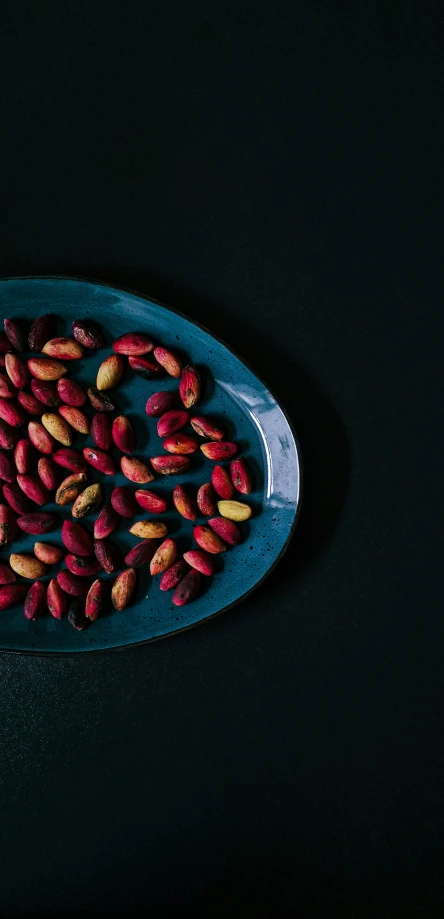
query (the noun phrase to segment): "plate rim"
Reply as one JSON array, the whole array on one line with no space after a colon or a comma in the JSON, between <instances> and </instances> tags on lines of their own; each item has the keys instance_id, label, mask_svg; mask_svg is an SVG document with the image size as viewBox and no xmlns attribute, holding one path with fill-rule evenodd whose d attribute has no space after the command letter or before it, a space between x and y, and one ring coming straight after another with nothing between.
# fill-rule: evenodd
<instances>
[{"instance_id":1,"label":"plate rim","mask_svg":"<svg viewBox=\"0 0 444 919\"><path fill-rule=\"evenodd\" d=\"M48 275L33 275L0 276L0 283L11 281L30 281L59 280L79 282L120 291L155 304L175 315L179 316L207 334L224 347L259 380L261 384L272 396L282 413L288 425L295 444L299 476L299 490L296 511L285 542L275 560L262 577L248 590L235 600L213 613L200 620L160 635L108 648L94 648L75 651L68 651L29 649L16 649L0 647L0 653L36 657L78 658L84 655L104 655L129 651L187 632L211 621L231 609L252 594L272 573L287 551L291 542L299 519L303 498L304 482L301 446L292 421L286 409L270 387L247 361L223 339L200 322L191 318L181 311L155 298L120 284L107 282L96 278L60 274Z\"/></svg>"}]
</instances>

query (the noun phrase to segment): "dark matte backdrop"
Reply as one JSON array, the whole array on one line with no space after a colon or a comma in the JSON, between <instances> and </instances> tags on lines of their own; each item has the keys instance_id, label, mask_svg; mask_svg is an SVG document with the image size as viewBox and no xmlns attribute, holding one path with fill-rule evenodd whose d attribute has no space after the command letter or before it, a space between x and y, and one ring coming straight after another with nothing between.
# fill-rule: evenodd
<instances>
[{"instance_id":1,"label":"dark matte backdrop","mask_svg":"<svg viewBox=\"0 0 444 919\"><path fill-rule=\"evenodd\" d=\"M223 336L267 379L288 409L300 435L306 470L306 496L299 529L286 558L257 594L219 620L155 646L109 656L60 661L0 656L1 917L50 916L161 915L190 905L196 914L263 916L287 915L373 919L442 916L442 892L443 491L442 486L442 189L435 136L440 125L438 3L305 2L297 7L263 2L191 2L31 3L14 0L2 9L0 189L0 274L64 273L112 280L170 303Z\"/></svg>"}]
</instances>

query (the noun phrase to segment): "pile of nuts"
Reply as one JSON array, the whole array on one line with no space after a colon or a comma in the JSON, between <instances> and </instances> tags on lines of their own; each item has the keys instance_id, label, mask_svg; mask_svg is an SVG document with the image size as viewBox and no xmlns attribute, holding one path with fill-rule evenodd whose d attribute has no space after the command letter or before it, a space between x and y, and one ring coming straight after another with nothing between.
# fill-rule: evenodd
<instances>
[{"instance_id":1,"label":"pile of nuts","mask_svg":"<svg viewBox=\"0 0 444 919\"><path fill-rule=\"evenodd\" d=\"M224 439L224 428L214 419L193 413L202 395L202 381L196 366L183 366L177 353L154 343L148 335L138 332L125 333L113 342L113 352L100 364L95 385L85 390L67 375L69 362L79 360L86 352L104 347L103 337L93 321L74 321L71 337L56 337L56 317L44 314L33 322L26 339L20 323L6 318L0 341L0 547L10 546L21 531L40 537L61 527L59 514L39 510L53 500L61 507L71 506L72 519L64 519L60 534L65 550L48 542L35 541L34 554L12 553L8 563L0 563L0 611L23 599L25 618L33 621L48 612L57 620L67 615L71 625L80 630L99 617L111 603L115 610L125 610L135 592L138 568L147 564L152 576L160 575L159 590L174 591L171 602L180 607L197 597L203 576L210 576L215 572L214 556L237 544L242 536L237 524L251 517L251 507L234 496L252 492L252 475L244 458L235 458L237 445ZM123 520L130 520L143 510L152 515L162 515L169 506L164 497L144 487L158 475L186 473L197 450L214 463L210 480L193 493L188 486L176 485L172 493L173 506L182 517L195 524L199 514L210 519L192 528L196 546L178 557L177 544L162 521L150 518L134 523L128 531L141 539L122 559L120 550L109 538ZM146 415L157 419L157 430L165 453L145 460L134 457L135 435L130 420L118 412L109 394L121 381L127 367L145 379L155 380L165 373L179 380L178 392L167 391L151 394L146 404ZM116 464L109 451L113 445L121 452L120 470L128 481L138 486L133 493L127 486L114 486L109 503L104 504L101 484L88 484L88 466L109 477L116 473ZM72 447L74 432L90 436L94 444L80 452ZM78 521L100 509L91 533ZM64 560L65 567L46 584L41 578ZM116 576L112 583L98 576L101 571ZM26 349L36 355L26 360L18 355ZM91 419L84 410L88 403L95 412ZM29 586L17 581L17 576L34 582ZM17 430L26 426L27 438ZM188 423L193 433L183 432ZM230 459L229 467L218 464Z\"/></svg>"}]
</instances>

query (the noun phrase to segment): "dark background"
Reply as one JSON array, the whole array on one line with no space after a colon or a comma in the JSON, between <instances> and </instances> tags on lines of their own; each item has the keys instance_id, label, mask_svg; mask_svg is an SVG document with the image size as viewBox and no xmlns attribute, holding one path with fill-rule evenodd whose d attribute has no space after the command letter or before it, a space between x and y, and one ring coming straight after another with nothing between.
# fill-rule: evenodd
<instances>
[{"instance_id":1,"label":"dark background","mask_svg":"<svg viewBox=\"0 0 444 919\"><path fill-rule=\"evenodd\" d=\"M277 392L297 427L305 461L306 496L298 531L284 560L256 595L216 621L170 640L126 653L69 660L0 656L1 916L159 915L190 907L196 915L297 916L392 919L443 915L442 701L443 697L442 276L442 170L436 138L441 126L439 3L305 2L296 7L261 2L190 2L32 3L15 0L2 6L0 72L0 275L67 273L113 281L167 302L213 329L247 359Z\"/></svg>"}]
</instances>

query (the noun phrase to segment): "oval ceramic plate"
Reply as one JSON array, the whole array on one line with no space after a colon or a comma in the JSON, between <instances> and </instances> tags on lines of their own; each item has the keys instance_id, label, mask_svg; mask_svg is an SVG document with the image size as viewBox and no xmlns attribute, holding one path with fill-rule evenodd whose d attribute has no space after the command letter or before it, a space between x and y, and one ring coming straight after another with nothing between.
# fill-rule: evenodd
<instances>
[{"instance_id":1,"label":"oval ceramic plate","mask_svg":"<svg viewBox=\"0 0 444 919\"><path fill-rule=\"evenodd\" d=\"M104 331L108 346L98 352L88 352L83 360L69 363L69 373L84 386L94 383L98 366L111 349L111 340L127 331L144 330L167 346L180 350L188 361L201 366L206 389L198 412L214 415L226 422L228 438L236 441L254 472L255 490L247 499L253 509L253 518L241 525L243 542L216 559L217 572L213 578L203 578L204 588L198 599L183 607L172 606L171 593L160 592L157 581L140 569L136 600L125 612L111 612L80 633L66 621L55 621L49 615L35 622L26 622L20 605L0 612L0 649L36 653L58 653L116 649L161 638L204 621L229 608L258 586L286 549L296 520L300 496L300 465L294 433L285 414L265 385L226 345L182 315L149 299L98 283L66 278L13 278L0 281L0 316L32 321L38 314L53 313L59 317L59 335L70 334L71 323L75 318L95 319ZM163 453L154 418L147 417L144 404L153 392L166 389L177 390L178 381L166 376L155 380L145 380L130 371L114 394L117 407L133 421L137 440L135 455L141 457ZM213 464L200 454L194 456L189 474L171 477L158 476L150 487L169 497L177 482L199 485L210 480ZM192 524L172 511L162 516L182 551L192 547ZM125 552L138 541L124 523L113 536ZM14 551L31 551L36 537L24 535L14 545ZM92 471L91 480L103 482L108 500L112 486L110 480ZM92 441L77 434L72 447L83 447ZM58 531L43 538L48 542L60 544ZM129 484L119 472L112 484ZM10 546L1 551L0 560L8 559ZM59 509L68 517L69 511L49 504L45 510ZM87 517L84 522L91 531L93 520Z\"/></svg>"}]
</instances>

